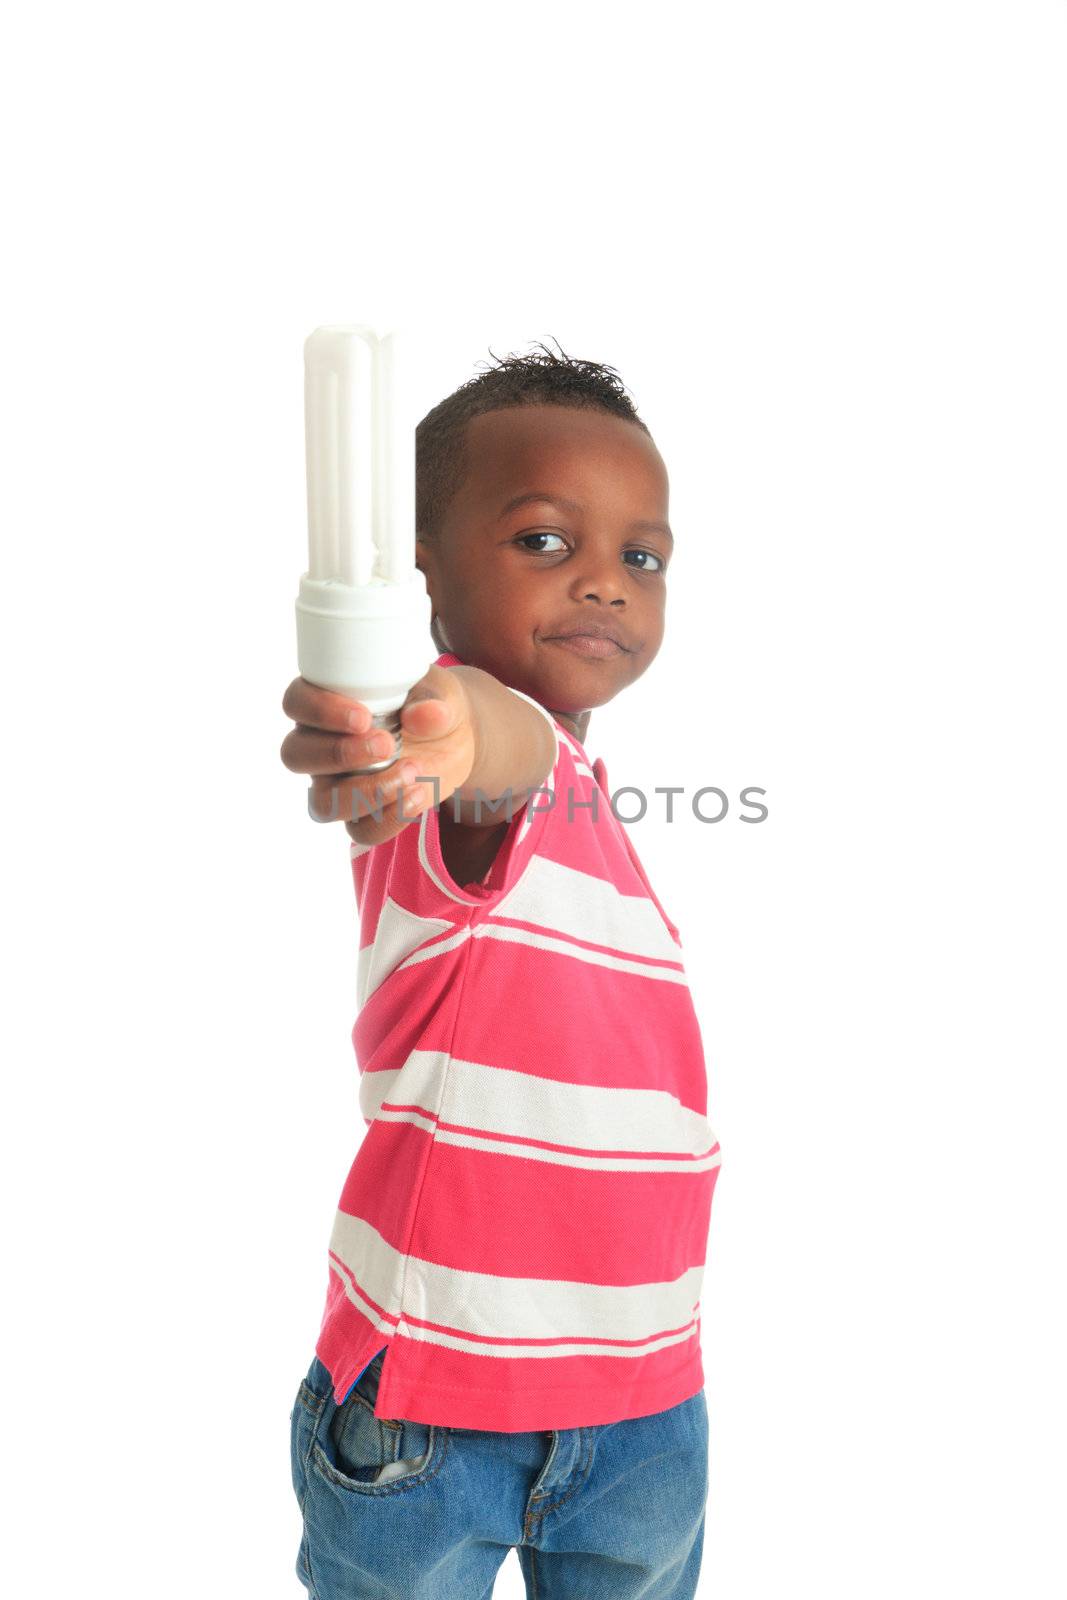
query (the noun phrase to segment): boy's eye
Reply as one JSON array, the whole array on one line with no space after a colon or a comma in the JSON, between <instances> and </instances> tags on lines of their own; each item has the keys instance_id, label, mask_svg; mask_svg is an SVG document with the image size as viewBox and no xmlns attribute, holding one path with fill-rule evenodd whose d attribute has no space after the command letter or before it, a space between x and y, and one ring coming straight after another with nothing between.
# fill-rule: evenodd
<instances>
[{"instance_id":1,"label":"boy's eye","mask_svg":"<svg viewBox=\"0 0 1067 1600\"><path fill-rule=\"evenodd\" d=\"M526 542L530 540L557 539L562 541L565 547L565 541L559 533L548 531L530 533L523 536L517 541L527 548L533 548ZM545 551L543 547L539 547L534 553L558 553L555 551Z\"/></svg>"},{"instance_id":2,"label":"boy's eye","mask_svg":"<svg viewBox=\"0 0 1067 1600\"><path fill-rule=\"evenodd\" d=\"M638 570L654 572L662 572L665 568L665 562L663 558L652 552L640 549L624 552L628 556L640 556L659 564L653 567L646 566L640 566Z\"/></svg>"},{"instance_id":3,"label":"boy's eye","mask_svg":"<svg viewBox=\"0 0 1067 1600\"><path fill-rule=\"evenodd\" d=\"M529 541L557 539L566 549L566 540L557 532L545 530L520 536L516 542L535 553L558 553L558 549L547 549L543 544L535 548ZM665 570L665 559L653 552L642 549L624 551L626 557L635 556L644 559L637 564L637 570L658 573ZM657 565L649 565L650 562Z\"/></svg>"}]
</instances>

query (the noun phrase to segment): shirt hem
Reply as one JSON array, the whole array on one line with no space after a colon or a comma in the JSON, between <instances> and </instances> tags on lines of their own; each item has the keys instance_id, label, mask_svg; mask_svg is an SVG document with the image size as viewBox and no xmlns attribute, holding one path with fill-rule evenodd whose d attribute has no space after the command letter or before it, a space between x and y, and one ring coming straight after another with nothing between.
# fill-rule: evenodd
<instances>
[{"instance_id":1,"label":"shirt hem","mask_svg":"<svg viewBox=\"0 0 1067 1600\"><path fill-rule=\"evenodd\" d=\"M644 1382L627 1387L621 1379L602 1393L590 1392L589 1385L509 1390L472 1385L450 1386L419 1380L408 1384L388 1354L383 1367L375 1409L376 1416L466 1430L509 1432L540 1431L604 1425L659 1413L690 1399L705 1386L702 1359L699 1345L681 1367L654 1383Z\"/></svg>"}]
</instances>

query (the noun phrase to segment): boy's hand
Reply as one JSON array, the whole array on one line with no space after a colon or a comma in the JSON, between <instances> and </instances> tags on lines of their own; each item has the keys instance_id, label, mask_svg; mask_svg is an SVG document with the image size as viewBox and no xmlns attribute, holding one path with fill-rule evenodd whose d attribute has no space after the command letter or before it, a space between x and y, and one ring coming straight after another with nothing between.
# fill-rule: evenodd
<instances>
[{"instance_id":1,"label":"boy's hand","mask_svg":"<svg viewBox=\"0 0 1067 1600\"><path fill-rule=\"evenodd\" d=\"M318 821L345 819L346 831L359 844L377 844L394 835L432 805L447 798L467 781L474 764L476 745L472 706L461 676L434 664L409 692L401 711L404 756L394 765L365 775L352 775L351 769L388 757L397 748L392 735L372 727L372 714L363 703L318 687L299 676L290 683L283 698L282 711L298 723L281 744L280 756L287 769L312 776L309 810Z\"/></svg>"}]
</instances>

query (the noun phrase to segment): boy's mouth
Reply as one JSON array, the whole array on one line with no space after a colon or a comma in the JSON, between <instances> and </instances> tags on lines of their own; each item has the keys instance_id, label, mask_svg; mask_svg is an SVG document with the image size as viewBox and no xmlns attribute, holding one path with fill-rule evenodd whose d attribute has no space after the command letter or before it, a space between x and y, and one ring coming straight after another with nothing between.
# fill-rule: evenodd
<instances>
[{"instance_id":1,"label":"boy's mouth","mask_svg":"<svg viewBox=\"0 0 1067 1600\"><path fill-rule=\"evenodd\" d=\"M547 637L547 642L558 643L581 655L592 658L603 658L629 652L631 648L616 630L600 623L589 622L560 634Z\"/></svg>"},{"instance_id":2,"label":"boy's mouth","mask_svg":"<svg viewBox=\"0 0 1067 1600\"><path fill-rule=\"evenodd\" d=\"M617 656L625 652L615 641L608 638L583 634L573 634L552 639L548 642L558 643L580 655L590 658L604 658Z\"/></svg>"}]
</instances>

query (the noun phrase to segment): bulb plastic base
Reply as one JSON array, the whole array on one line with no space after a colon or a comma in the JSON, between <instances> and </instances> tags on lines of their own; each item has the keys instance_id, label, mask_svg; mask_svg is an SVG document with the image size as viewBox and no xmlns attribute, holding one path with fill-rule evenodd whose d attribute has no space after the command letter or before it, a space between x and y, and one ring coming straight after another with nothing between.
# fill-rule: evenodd
<instances>
[{"instance_id":1,"label":"bulb plastic base","mask_svg":"<svg viewBox=\"0 0 1067 1600\"><path fill-rule=\"evenodd\" d=\"M395 725L378 720L398 712L412 686L424 675L436 654L430 630L431 605L422 574L416 570L412 579L398 584L381 580L356 587L331 579L313 579L306 573L301 577L296 605L297 649L299 672L307 681L366 704L378 724L399 735L399 716ZM396 759L395 755L384 762L363 770L374 771Z\"/></svg>"}]
</instances>

